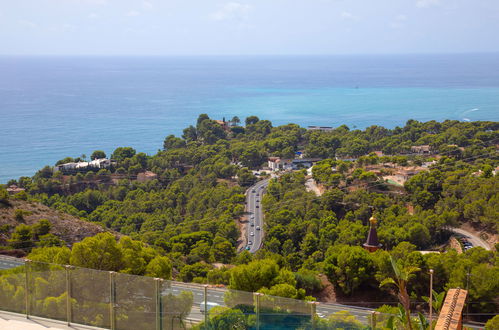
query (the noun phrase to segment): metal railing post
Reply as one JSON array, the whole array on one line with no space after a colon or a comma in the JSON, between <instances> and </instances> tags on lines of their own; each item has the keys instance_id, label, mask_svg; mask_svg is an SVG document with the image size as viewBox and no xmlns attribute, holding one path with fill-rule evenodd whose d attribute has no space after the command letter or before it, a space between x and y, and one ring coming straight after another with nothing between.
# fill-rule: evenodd
<instances>
[{"instance_id":1,"label":"metal railing post","mask_svg":"<svg viewBox=\"0 0 499 330\"><path fill-rule=\"evenodd\" d=\"M65 266L66 280L66 288L67 296L66 305L67 310L66 312L67 322L68 328L70 325L72 320L71 291L71 272L72 266L68 265Z\"/></svg>"},{"instance_id":2,"label":"metal railing post","mask_svg":"<svg viewBox=\"0 0 499 330\"><path fill-rule=\"evenodd\" d=\"M316 329L316 321L317 305L320 303L316 302L308 302L310 303L311 321L312 329Z\"/></svg>"},{"instance_id":3,"label":"metal railing post","mask_svg":"<svg viewBox=\"0 0 499 330\"><path fill-rule=\"evenodd\" d=\"M263 294L259 293L254 293L255 304L256 322L256 330L259 330L260 328L260 296Z\"/></svg>"},{"instance_id":4,"label":"metal railing post","mask_svg":"<svg viewBox=\"0 0 499 330\"><path fill-rule=\"evenodd\" d=\"M29 292L30 294L29 281L31 263L31 260L27 259L25 259L25 308L26 316L27 320L29 318L30 310L30 297Z\"/></svg>"},{"instance_id":5,"label":"metal railing post","mask_svg":"<svg viewBox=\"0 0 499 330\"><path fill-rule=\"evenodd\" d=\"M208 285L204 285L204 320L205 326L207 325L208 317L208 307L207 303L208 299Z\"/></svg>"},{"instance_id":6,"label":"metal railing post","mask_svg":"<svg viewBox=\"0 0 499 330\"><path fill-rule=\"evenodd\" d=\"M155 284L156 304L156 330L161 330L162 328L162 317L161 296L161 289L162 279L158 278L155 278Z\"/></svg>"},{"instance_id":7,"label":"metal railing post","mask_svg":"<svg viewBox=\"0 0 499 330\"><path fill-rule=\"evenodd\" d=\"M378 312L374 311L372 311L370 317L371 329L376 329L377 321L377 316Z\"/></svg>"},{"instance_id":8,"label":"metal railing post","mask_svg":"<svg viewBox=\"0 0 499 330\"><path fill-rule=\"evenodd\" d=\"M109 305L110 311L110 324L111 330L115 330L116 328L115 307L115 272L111 271L109 273L110 293L110 307Z\"/></svg>"}]
</instances>

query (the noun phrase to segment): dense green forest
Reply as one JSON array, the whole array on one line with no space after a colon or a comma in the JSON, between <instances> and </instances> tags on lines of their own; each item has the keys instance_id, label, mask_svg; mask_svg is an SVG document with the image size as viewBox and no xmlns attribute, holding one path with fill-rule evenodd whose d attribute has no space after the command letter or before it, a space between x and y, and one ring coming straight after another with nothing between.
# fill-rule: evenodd
<instances>
[{"instance_id":1,"label":"dense green forest","mask_svg":"<svg viewBox=\"0 0 499 330\"><path fill-rule=\"evenodd\" d=\"M270 121L250 116L241 127L238 117L223 125L201 114L196 125L184 129L182 137L166 136L162 151L150 156L128 147L117 148L110 156L117 164L108 169L65 174L48 165L33 176L9 181L27 191L11 196L1 188L0 198L7 206L9 198L31 200L95 223L130 237L122 237L117 243L111 234L99 234L67 249L57 237L51 237L45 223L31 227L22 224L15 228L0 228L11 237L6 245L30 252L30 259L143 275L160 276L190 282L224 284L236 290L258 291L272 295L311 300L323 288L318 274L325 274L340 295L351 296L366 290L394 294L387 302L397 301L392 287L379 288L382 280L393 275L389 257L395 258L400 266L416 266L419 270L412 275L409 292L416 306L428 292L428 271L431 267L437 273L434 289L438 292L454 287L469 287L472 313L497 313L497 293L499 289L497 246L490 252L478 247L459 254L455 251L422 255L418 250L435 250L443 252L449 236L448 227L468 223L496 235L499 228L499 177L495 171L498 164L499 122L428 121L424 123L409 119L405 126L392 129L376 126L354 131L343 125L329 131L306 130L295 124L274 127ZM241 219L244 215L245 190L259 179L252 171L266 165L269 155L292 159L298 151L307 157L323 159L312 168L312 178L326 190L320 197L306 189L307 170L288 171L271 180L262 202L265 216L265 238L263 246L255 255L238 251ZM401 167L418 167L429 161L428 168L411 177L400 187L394 187L381 177L391 169L372 169L388 163ZM378 233L383 249L371 254L361 247L366 238L371 215L378 219ZM429 155L411 153L411 146L429 145L432 151ZM147 170L157 174L152 181L138 182L137 175ZM91 158L106 157L104 152L96 150ZM248 280L247 274L258 274L259 280ZM69 157L56 164L81 160ZM218 269L213 263L227 264ZM374 151L382 151L385 156L378 156ZM370 305L379 308L383 302Z\"/></svg>"}]
</instances>

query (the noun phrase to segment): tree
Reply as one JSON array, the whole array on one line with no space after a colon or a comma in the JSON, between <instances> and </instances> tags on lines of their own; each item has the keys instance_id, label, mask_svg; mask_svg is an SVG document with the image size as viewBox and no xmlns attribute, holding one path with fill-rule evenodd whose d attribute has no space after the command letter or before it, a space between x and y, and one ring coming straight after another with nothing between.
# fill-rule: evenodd
<instances>
[{"instance_id":1,"label":"tree","mask_svg":"<svg viewBox=\"0 0 499 330\"><path fill-rule=\"evenodd\" d=\"M305 289L308 294L322 290L323 286L320 279L317 277L317 273L311 270L305 269L301 269L294 274L298 287Z\"/></svg>"},{"instance_id":2,"label":"tree","mask_svg":"<svg viewBox=\"0 0 499 330\"><path fill-rule=\"evenodd\" d=\"M7 205L10 205L9 201L8 203L9 195L7 191L4 188L0 187L0 203Z\"/></svg>"},{"instance_id":3,"label":"tree","mask_svg":"<svg viewBox=\"0 0 499 330\"><path fill-rule=\"evenodd\" d=\"M216 143L220 139L226 139L226 134L224 130L221 125L212 120L206 119L198 124L197 129L197 136L202 139L202 141L208 144L212 144Z\"/></svg>"},{"instance_id":4,"label":"tree","mask_svg":"<svg viewBox=\"0 0 499 330\"><path fill-rule=\"evenodd\" d=\"M183 130L183 134L182 136L187 142L192 141L196 141L197 139L197 132L195 127L191 125Z\"/></svg>"},{"instance_id":5,"label":"tree","mask_svg":"<svg viewBox=\"0 0 499 330\"><path fill-rule=\"evenodd\" d=\"M186 145L185 141L180 138L178 138L173 135L168 135L165 139L163 145L164 150L179 148L184 148Z\"/></svg>"},{"instance_id":6,"label":"tree","mask_svg":"<svg viewBox=\"0 0 499 330\"><path fill-rule=\"evenodd\" d=\"M123 259L121 250L119 248L115 238L111 233L101 233L91 237L87 237L81 242L74 244L71 254L70 261L72 265L81 267L112 271L119 271L123 265Z\"/></svg>"},{"instance_id":7,"label":"tree","mask_svg":"<svg viewBox=\"0 0 499 330\"><path fill-rule=\"evenodd\" d=\"M499 329L499 315L495 315L493 318L489 319L485 325L485 329L488 330L490 330Z\"/></svg>"},{"instance_id":8,"label":"tree","mask_svg":"<svg viewBox=\"0 0 499 330\"><path fill-rule=\"evenodd\" d=\"M165 256L157 256L151 260L147 266L146 271L146 275L149 276L156 277L168 280L172 279L171 278L172 268L172 264L169 258Z\"/></svg>"},{"instance_id":9,"label":"tree","mask_svg":"<svg viewBox=\"0 0 499 330\"><path fill-rule=\"evenodd\" d=\"M395 285L398 290L398 296L399 300L405 311L406 321L406 326L410 329L412 329L410 314L410 298L407 289L407 285L410 279L412 274L420 270L419 268L413 266L409 266L401 267L390 255L390 260L394 274L395 274L395 278L386 278L380 283L380 287L390 284Z\"/></svg>"},{"instance_id":10,"label":"tree","mask_svg":"<svg viewBox=\"0 0 499 330\"><path fill-rule=\"evenodd\" d=\"M324 193L321 198L321 203L325 209L331 210L336 212L340 209L342 205L341 204L345 195L345 193L339 189L335 188L336 189L329 190Z\"/></svg>"},{"instance_id":11,"label":"tree","mask_svg":"<svg viewBox=\"0 0 499 330\"><path fill-rule=\"evenodd\" d=\"M231 123L236 126L240 124L240 120L238 116L234 116L231 120Z\"/></svg>"},{"instance_id":12,"label":"tree","mask_svg":"<svg viewBox=\"0 0 499 330\"><path fill-rule=\"evenodd\" d=\"M290 298L295 299L303 299L305 295L305 290L301 289L297 289L295 286L285 283L280 283L282 284L277 284L268 289L267 288L263 288L258 291L266 295L282 297Z\"/></svg>"},{"instance_id":13,"label":"tree","mask_svg":"<svg viewBox=\"0 0 499 330\"><path fill-rule=\"evenodd\" d=\"M75 162L75 159L71 157L65 157L65 158L60 160L55 163L56 166L62 164L68 163Z\"/></svg>"},{"instance_id":14,"label":"tree","mask_svg":"<svg viewBox=\"0 0 499 330\"><path fill-rule=\"evenodd\" d=\"M37 242L37 246L42 247L61 246L62 246L66 243L53 234L49 234L39 236L39 241Z\"/></svg>"},{"instance_id":15,"label":"tree","mask_svg":"<svg viewBox=\"0 0 499 330\"><path fill-rule=\"evenodd\" d=\"M181 270L179 276L183 282L191 282L197 278L206 278L207 275L209 271L213 268L212 266L202 262L198 262L191 265L185 265Z\"/></svg>"},{"instance_id":16,"label":"tree","mask_svg":"<svg viewBox=\"0 0 499 330\"><path fill-rule=\"evenodd\" d=\"M250 146L244 150L240 157L240 161L246 166L250 168L256 168L260 166L263 162L264 161L264 157L261 153L259 149L254 145Z\"/></svg>"},{"instance_id":17,"label":"tree","mask_svg":"<svg viewBox=\"0 0 499 330\"><path fill-rule=\"evenodd\" d=\"M106 158L106 153L104 151L100 150L94 150L90 157L91 159L92 160Z\"/></svg>"},{"instance_id":18,"label":"tree","mask_svg":"<svg viewBox=\"0 0 499 330\"><path fill-rule=\"evenodd\" d=\"M310 255L317 250L318 246L318 239L315 234L311 233L308 233L304 238L300 246L301 249L304 256L308 256Z\"/></svg>"},{"instance_id":19,"label":"tree","mask_svg":"<svg viewBox=\"0 0 499 330\"><path fill-rule=\"evenodd\" d=\"M161 297L163 302L162 304L163 308L164 322L168 329L176 329L185 328L184 321L191 312L192 307L194 300L192 292L188 291L182 291L179 295L175 295L170 293Z\"/></svg>"},{"instance_id":20,"label":"tree","mask_svg":"<svg viewBox=\"0 0 499 330\"><path fill-rule=\"evenodd\" d=\"M444 291L438 293L434 290L432 290L432 305L433 311L437 314L435 315L439 315L440 311L443 306L445 299L446 292ZM430 300L429 297L425 296L422 297L428 304Z\"/></svg>"},{"instance_id":21,"label":"tree","mask_svg":"<svg viewBox=\"0 0 499 330\"><path fill-rule=\"evenodd\" d=\"M259 120L260 119L256 116L250 116L245 119L245 125L248 126L254 124L256 124Z\"/></svg>"},{"instance_id":22,"label":"tree","mask_svg":"<svg viewBox=\"0 0 499 330\"><path fill-rule=\"evenodd\" d=\"M52 263L65 265L69 264L71 254L71 250L64 246L46 246L44 247L34 248L28 256L28 259L35 261L46 263Z\"/></svg>"},{"instance_id":23,"label":"tree","mask_svg":"<svg viewBox=\"0 0 499 330\"><path fill-rule=\"evenodd\" d=\"M146 246L143 242L139 241L133 241L129 236L124 236L119 240L118 247L122 256L122 265L119 270L124 273L140 275L144 275L146 271L146 267L151 260L155 257L156 251L150 247Z\"/></svg>"},{"instance_id":24,"label":"tree","mask_svg":"<svg viewBox=\"0 0 499 330\"><path fill-rule=\"evenodd\" d=\"M34 239L38 239L41 236L45 235L49 233L51 228L51 223L46 219L40 219L37 223L32 226L32 230L33 236Z\"/></svg>"},{"instance_id":25,"label":"tree","mask_svg":"<svg viewBox=\"0 0 499 330\"><path fill-rule=\"evenodd\" d=\"M242 186L250 186L255 183L257 179L256 178L252 173L252 172L246 169L241 169L238 173L238 183Z\"/></svg>"},{"instance_id":26,"label":"tree","mask_svg":"<svg viewBox=\"0 0 499 330\"><path fill-rule=\"evenodd\" d=\"M334 246L328 250L324 266L324 270L330 281L337 284L345 294L350 294L362 285L372 279L372 275L374 271L374 264L369 252L358 246L352 246L340 245L338 246Z\"/></svg>"},{"instance_id":27,"label":"tree","mask_svg":"<svg viewBox=\"0 0 499 330\"><path fill-rule=\"evenodd\" d=\"M10 244L13 248L18 249L24 249L32 247L34 245L32 239L32 227L24 224L19 224L15 229L14 234L13 232L11 238L9 241Z\"/></svg>"},{"instance_id":28,"label":"tree","mask_svg":"<svg viewBox=\"0 0 499 330\"><path fill-rule=\"evenodd\" d=\"M251 292L255 292L264 287L271 287L279 274L279 267L275 261L270 259L255 260L246 265L241 265L236 267L231 270L230 285L231 289Z\"/></svg>"},{"instance_id":29,"label":"tree","mask_svg":"<svg viewBox=\"0 0 499 330\"><path fill-rule=\"evenodd\" d=\"M357 320L355 316L351 314L347 311L339 311L332 314L326 319L320 319L318 320L316 328L321 330L330 329L339 329L360 330L366 327L358 320Z\"/></svg>"},{"instance_id":30,"label":"tree","mask_svg":"<svg viewBox=\"0 0 499 330\"><path fill-rule=\"evenodd\" d=\"M136 150L131 147L117 147L119 148L115 149L111 156L111 158L119 162L120 162L126 159L131 158L136 154Z\"/></svg>"},{"instance_id":31,"label":"tree","mask_svg":"<svg viewBox=\"0 0 499 330\"><path fill-rule=\"evenodd\" d=\"M53 173L53 169L49 166L45 166L35 174L34 178L37 179L47 179L52 177Z\"/></svg>"},{"instance_id":32,"label":"tree","mask_svg":"<svg viewBox=\"0 0 499 330\"><path fill-rule=\"evenodd\" d=\"M250 328L248 322L246 315L239 309L233 309L225 307L217 306L210 310L210 317L207 323L202 323L194 329L211 330L225 329L238 330L244 330Z\"/></svg>"},{"instance_id":33,"label":"tree","mask_svg":"<svg viewBox=\"0 0 499 330\"><path fill-rule=\"evenodd\" d=\"M227 239L217 236L214 240L211 250L211 254L212 260L216 262L229 263L234 256L235 258L236 252L234 247Z\"/></svg>"},{"instance_id":34,"label":"tree","mask_svg":"<svg viewBox=\"0 0 499 330\"><path fill-rule=\"evenodd\" d=\"M200 114L197 119L196 127L198 130L202 122L206 120L210 120L209 116L206 114Z\"/></svg>"}]
</instances>

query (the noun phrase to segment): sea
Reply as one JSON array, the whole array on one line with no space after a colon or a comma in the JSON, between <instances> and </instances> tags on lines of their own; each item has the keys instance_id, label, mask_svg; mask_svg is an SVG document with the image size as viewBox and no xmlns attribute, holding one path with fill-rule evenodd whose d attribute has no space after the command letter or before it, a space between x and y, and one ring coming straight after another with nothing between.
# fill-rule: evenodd
<instances>
[{"instance_id":1,"label":"sea","mask_svg":"<svg viewBox=\"0 0 499 330\"><path fill-rule=\"evenodd\" d=\"M31 176L43 166L55 164L59 159L91 154L93 150L104 150L109 156L116 147L129 146L153 156L162 146L164 138L170 134L181 135L183 128L195 123L199 114L206 113L213 119L244 118L251 115L272 121L274 126L291 123L326 126L348 125L352 129L362 129L371 125L380 125L390 128L404 125L409 118L424 121L450 119L464 121L487 120L499 121L499 53L482 54L305 56L116 57L40 56L0 56L0 184L21 176Z\"/></svg>"}]
</instances>

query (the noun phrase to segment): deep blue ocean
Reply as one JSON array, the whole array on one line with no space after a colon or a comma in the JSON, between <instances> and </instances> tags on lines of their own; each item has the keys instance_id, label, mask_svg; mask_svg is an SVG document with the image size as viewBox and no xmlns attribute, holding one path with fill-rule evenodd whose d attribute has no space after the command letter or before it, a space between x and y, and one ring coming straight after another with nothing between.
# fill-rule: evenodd
<instances>
[{"instance_id":1,"label":"deep blue ocean","mask_svg":"<svg viewBox=\"0 0 499 330\"><path fill-rule=\"evenodd\" d=\"M423 121L452 119L463 120L499 120L499 54L462 54L456 55L306 56L216 57L0 57L0 184L9 179L33 175L37 169L68 156L90 155L93 150L100 149L110 154L117 146L130 146L152 155L161 148L164 137L170 134L180 135L183 128L194 123L199 113L208 113L212 119L232 118L235 114L243 120L246 116L255 115L272 121L274 125L287 124L338 126L345 123L352 128L363 128L375 124L391 128L404 125L411 118Z\"/></svg>"}]
</instances>

